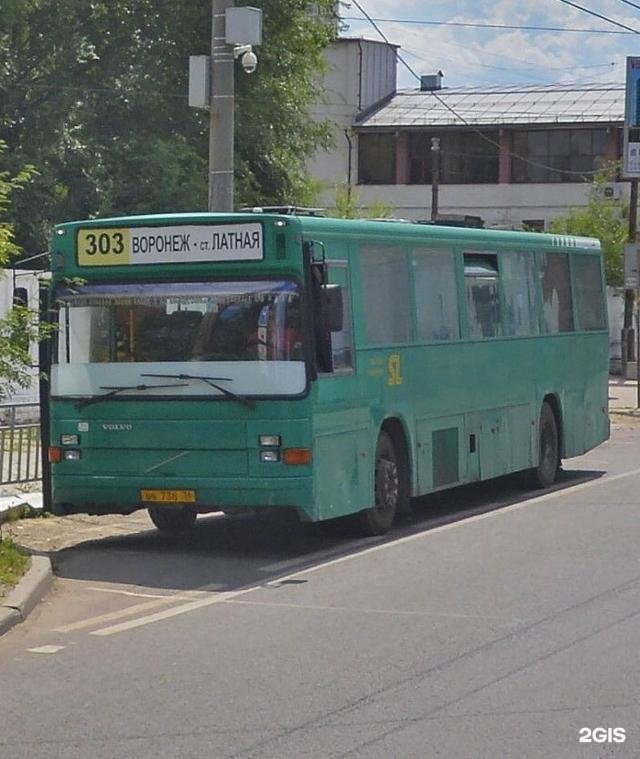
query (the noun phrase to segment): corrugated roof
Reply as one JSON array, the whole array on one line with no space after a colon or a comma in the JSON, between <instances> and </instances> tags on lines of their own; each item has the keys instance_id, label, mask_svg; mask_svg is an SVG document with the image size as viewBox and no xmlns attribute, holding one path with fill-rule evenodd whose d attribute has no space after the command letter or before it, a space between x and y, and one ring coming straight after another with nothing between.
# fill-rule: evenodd
<instances>
[{"instance_id":1,"label":"corrugated roof","mask_svg":"<svg viewBox=\"0 0 640 759\"><path fill-rule=\"evenodd\" d=\"M444 88L431 93L417 90L399 91L384 105L358 122L358 126L370 128L379 127L428 127L496 125L595 123L624 122L625 84L604 84L472 87L468 88Z\"/></svg>"}]
</instances>

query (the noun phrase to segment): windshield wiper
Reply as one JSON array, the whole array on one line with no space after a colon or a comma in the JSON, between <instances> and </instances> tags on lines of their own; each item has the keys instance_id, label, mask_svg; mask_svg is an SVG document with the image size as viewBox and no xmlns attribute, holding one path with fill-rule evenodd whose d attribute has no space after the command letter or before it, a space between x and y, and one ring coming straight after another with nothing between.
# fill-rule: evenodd
<instances>
[{"instance_id":1,"label":"windshield wiper","mask_svg":"<svg viewBox=\"0 0 640 759\"><path fill-rule=\"evenodd\" d=\"M182 373L178 374L141 374L140 376L146 377L178 379L183 380L199 380L204 382L214 388L227 397L234 400L251 409L255 409L255 403L249 399L233 392L222 386L216 383L220 381L233 381L233 379L228 377L213 377L185 374Z\"/></svg>"},{"instance_id":2,"label":"windshield wiper","mask_svg":"<svg viewBox=\"0 0 640 759\"><path fill-rule=\"evenodd\" d=\"M100 389L110 391L103 394L83 399L74 404L76 409L80 409L89 405L109 399L125 391L137 390L141 391L158 388L165 388L186 387L187 383L173 384L151 385L142 384L133 386L100 386Z\"/></svg>"}]
</instances>

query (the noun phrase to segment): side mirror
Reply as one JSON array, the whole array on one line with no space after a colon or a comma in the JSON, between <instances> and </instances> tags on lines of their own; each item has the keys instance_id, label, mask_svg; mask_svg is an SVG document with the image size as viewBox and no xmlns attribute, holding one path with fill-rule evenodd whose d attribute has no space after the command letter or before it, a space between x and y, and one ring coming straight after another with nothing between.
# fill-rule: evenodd
<instances>
[{"instance_id":1,"label":"side mirror","mask_svg":"<svg viewBox=\"0 0 640 759\"><path fill-rule=\"evenodd\" d=\"M342 289L340 285L336 284L326 284L322 286L322 301L323 315L326 328L331 332L340 332L343 328L344 313L343 308Z\"/></svg>"}]
</instances>

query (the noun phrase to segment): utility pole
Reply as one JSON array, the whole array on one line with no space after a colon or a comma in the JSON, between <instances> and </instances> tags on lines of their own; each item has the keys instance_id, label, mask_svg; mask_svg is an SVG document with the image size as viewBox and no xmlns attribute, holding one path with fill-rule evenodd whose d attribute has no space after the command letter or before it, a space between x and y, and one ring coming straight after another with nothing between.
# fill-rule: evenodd
<instances>
[{"instance_id":1,"label":"utility pole","mask_svg":"<svg viewBox=\"0 0 640 759\"><path fill-rule=\"evenodd\" d=\"M212 19L210 73L210 112L208 206L209 211L230 212L234 207L234 60L233 49L226 41L226 9L234 6L234 0L212 0Z\"/></svg>"},{"instance_id":2,"label":"utility pole","mask_svg":"<svg viewBox=\"0 0 640 759\"><path fill-rule=\"evenodd\" d=\"M438 206L439 202L439 184L440 162L440 138L436 137L431 137L432 166L432 182L431 205L431 221L436 222L438 218L439 210Z\"/></svg>"}]
</instances>

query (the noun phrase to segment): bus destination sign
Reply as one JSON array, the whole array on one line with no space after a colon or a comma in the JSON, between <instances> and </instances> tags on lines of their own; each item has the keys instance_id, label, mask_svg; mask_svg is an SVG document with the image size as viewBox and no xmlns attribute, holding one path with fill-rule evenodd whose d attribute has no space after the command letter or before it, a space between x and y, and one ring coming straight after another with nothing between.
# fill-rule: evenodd
<instances>
[{"instance_id":1,"label":"bus destination sign","mask_svg":"<svg viewBox=\"0 0 640 759\"><path fill-rule=\"evenodd\" d=\"M83 228L78 231L77 240L78 264L82 266L100 266L166 263L254 261L263 259L264 252L262 224L257 223L244 223L221 225L189 225L154 227L98 228Z\"/></svg>"}]
</instances>

